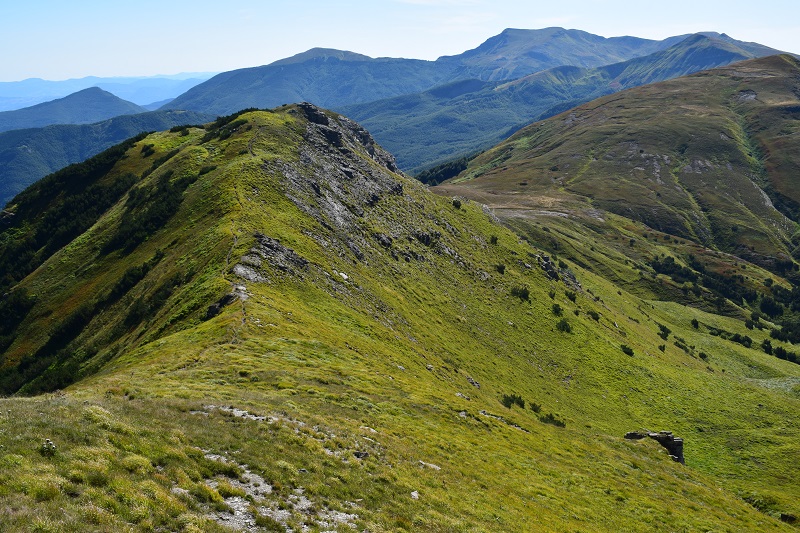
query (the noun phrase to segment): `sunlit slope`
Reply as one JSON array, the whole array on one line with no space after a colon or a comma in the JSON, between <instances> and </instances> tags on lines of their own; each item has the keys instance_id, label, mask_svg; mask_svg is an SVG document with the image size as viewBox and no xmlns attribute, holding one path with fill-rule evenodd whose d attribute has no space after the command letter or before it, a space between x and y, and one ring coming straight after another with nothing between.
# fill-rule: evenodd
<instances>
[{"instance_id":1,"label":"sunlit slope","mask_svg":"<svg viewBox=\"0 0 800 533\"><path fill-rule=\"evenodd\" d=\"M592 209L609 211L647 224L651 228L729 252L775 270L782 268L780 263L790 261L798 212L798 165L800 161L800 138L797 131L797 113L800 108L797 60L788 56L775 56L736 64L602 98L521 130L512 138L474 160L458 180L462 187L494 206L582 213Z\"/></svg>"},{"instance_id":2,"label":"sunlit slope","mask_svg":"<svg viewBox=\"0 0 800 533\"><path fill-rule=\"evenodd\" d=\"M64 393L1 400L0 469L3 529L98 530L222 530L221 522L246 528L369 530L497 531L792 530L778 518L798 514L796 466L799 366L707 333L710 326L740 332L742 322L646 302L570 262L558 261L499 225L479 204L431 195L419 184L395 173L393 160L356 124L308 105L230 117L211 126L155 134L133 141L77 177L66 174L45 180L11 205L0 245L20 258L4 263L5 285L17 304L2 310L15 321L4 329L3 386L29 392L67 387ZM654 441L624 441L626 430L670 430L685 440L686 467L673 462ZM76 204L84 215L60 234L46 232L48 219ZM759 343L767 332L747 332Z\"/></svg>"}]
</instances>

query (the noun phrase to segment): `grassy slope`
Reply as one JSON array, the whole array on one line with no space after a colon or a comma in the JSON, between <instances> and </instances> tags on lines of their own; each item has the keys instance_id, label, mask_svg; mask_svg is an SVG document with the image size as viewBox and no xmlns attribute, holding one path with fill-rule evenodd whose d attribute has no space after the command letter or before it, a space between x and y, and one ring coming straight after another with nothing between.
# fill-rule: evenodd
<instances>
[{"instance_id":1,"label":"grassy slope","mask_svg":"<svg viewBox=\"0 0 800 533\"><path fill-rule=\"evenodd\" d=\"M53 256L20 284L39 296L6 360L11 361L45 341L49 328L83 301L113 285L127 267L145 262L161 249L166 255L131 291L88 325L75 344L99 343L135 300L147 300L159 284L176 274L191 276L150 317L126 331L85 365L109 359L99 372L59 394L1 400L0 466L1 523L6 530L148 529L215 530L209 514L230 505L231 488L206 489L204 479L238 475L203 453L222 454L261 475L273 486L273 492L253 499L257 507L284 506L290 525L320 528L324 509L355 513L357 526L375 531L404 529L450 531L519 530L525 523L539 530L633 531L658 530L777 531L787 527L774 518L781 512L797 514L800 491L792 475L796 463L799 367L690 328L690 318L738 331L741 323L690 310L677 313L666 304L651 304L572 264L583 289L551 281L535 262L536 249L493 221L472 201L459 208L376 165L357 141L347 138L356 182L343 180L327 147L309 142L304 115L285 111L250 113L229 139L201 142L202 132L153 134L131 150L110 175L143 171L152 165L139 148L153 143L157 156L178 147L182 151L133 187L148 189L169 169L175 179L216 164L188 187L177 215L128 255L99 253L126 211L124 198L80 238ZM283 270L266 260L258 270L266 280L249 283L230 272L255 243L253 232L268 234L309 261L308 267ZM669 429L686 438L687 467L676 465L654 442L626 442L620 435L638 428ZM706 362L671 345L659 352L658 321L711 357ZM231 304L212 320L202 321L206 307L234 285L245 284L248 298ZM403 194L384 192L372 208L355 202L366 187L389 187L395 178L403 183ZM288 503L300 487L313 503L314 513L293 512ZM233 416L209 405L236 407L274 418L264 422ZM558 332L551 306L559 302L573 332ZM565 429L540 422L530 403L566 422ZM527 401L525 409L503 407L501 396L516 393ZM37 451L46 437L57 443L52 458ZM510 295L511 289L525 285L531 291L528 302ZM352 201L351 210L330 210L336 198ZM429 247L414 235L441 233ZM373 234L392 236L391 249L381 246ZM742 499L749 498L773 516L758 512ZM358 260L347 240L355 242L364 257ZM634 357L621 353L621 343L633 347ZM369 452L359 461L353 451Z\"/></svg>"},{"instance_id":2,"label":"grassy slope","mask_svg":"<svg viewBox=\"0 0 800 533\"><path fill-rule=\"evenodd\" d=\"M784 215L797 219L792 210L798 196L795 181L798 153L792 122L797 102L796 85L797 61L787 56L775 56L729 66L599 99L525 129L472 162L470 167L459 179L467 192L497 207L519 207L577 213L600 209L645 222L654 229L698 241L767 266L777 258L788 259L795 224ZM764 188L780 211L765 197Z\"/></svg>"}]
</instances>

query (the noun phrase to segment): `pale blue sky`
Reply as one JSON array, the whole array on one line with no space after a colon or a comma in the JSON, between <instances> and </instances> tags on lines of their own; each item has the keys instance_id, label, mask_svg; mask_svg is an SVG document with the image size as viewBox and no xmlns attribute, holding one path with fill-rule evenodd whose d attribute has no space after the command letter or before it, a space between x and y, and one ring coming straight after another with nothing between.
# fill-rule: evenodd
<instances>
[{"instance_id":1,"label":"pale blue sky","mask_svg":"<svg viewBox=\"0 0 800 533\"><path fill-rule=\"evenodd\" d=\"M239 0L232 2L204 0L140 0L124 2L113 0L0 0L0 81L13 81L33 77L55 80L88 76L126 76L226 70L261 65L316 47L344 49L369 55L428 59L455 54L474 47L508 27L533 29L554 26L579 29L607 37L629 35L655 39L700 31L719 31L741 40L758 42L781 50L800 53L800 2L796 0L674 0L657 2L618 0L379 0Z\"/></svg>"}]
</instances>

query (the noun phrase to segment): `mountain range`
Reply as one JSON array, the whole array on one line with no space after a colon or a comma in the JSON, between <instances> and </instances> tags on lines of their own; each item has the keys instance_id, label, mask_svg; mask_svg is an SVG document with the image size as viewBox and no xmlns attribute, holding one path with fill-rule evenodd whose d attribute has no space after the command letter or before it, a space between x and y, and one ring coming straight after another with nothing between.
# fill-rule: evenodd
<instances>
[{"instance_id":1,"label":"mountain range","mask_svg":"<svg viewBox=\"0 0 800 533\"><path fill-rule=\"evenodd\" d=\"M184 74L143 77L101 77L93 76L59 81L45 80L35 78L11 82L0 82L0 111L16 110L67 96L73 93L92 87L97 87L112 93L118 97L135 103L142 106L148 106L153 103L169 100L181 94L195 85L210 78L214 73L182 73Z\"/></svg>"},{"instance_id":2,"label":"mountain range","mask_svg":"<svg viewBox=\"0 0 800 533\"><path fill-rule=\"evenodd\" d=\"M605 38L577 30L548 28L539 30L507 29L474 49L455 56L445 56L433 61L392 58L374 58L350 52L327 49L315 49L263 66L222 73L193 88L166 105L163 109L183 109L223 115L248 107L269 108L288 103L308 101L321 106L333 108L422 92L450 82L472 79L500 81L513 79L551 68L567 65L589 68L615 63L647 55L674 45L690 36L680 36L658 41L631 37ZM764 46L734 40L724 35L706 34L746 50L744 58L779 53Z\"/></svg>"},{"instance_id":3,"label":"mountain range","mask_svg":"<svg viewBox=\"0 0 800 533\"><path fill-rule=\"evenodd\" d=\"M119 129L133 121L125 141L40 179L12 198L0 213L0 458L0 530L7 531L732 531L796 531L800 509L796 467L800 446L800 202L798 195L800 59L786 54L750 59L765 50L721 35L684 36L657 42L630 38L606 39L571 30L508 31L456 59L407 63L318 48L277 64L223 75L210 88L252 82L251 98L277 79L276 68L292 74L281 90L288 94L314 69L348 83L326 88L320 79L306 78L309 90L325 98L357 98L380 74L386 86L396 72L420 72L420 87L440 74L439 61L470 76L425 89L414 105L460 108L472 123L499 121L497 110L539 105L542 119L528 124L521 110L495 146L437 165L414 180L361 122L310 103L240 110L218 117L177 110L117 117L96 125L64 125L0 133L18 158L26 136L77 128ZM563 59L552 42L573 43L572 60L588 63L525 73ZM406 130L407 142L434 144L444 128ZM142 134L146 117L175 122ZM387 114L409 94L378 101ZM84 140L77 130L65 130L60 142ZM59 143L40 137L41 151Z\"/></svg>"},{"instance_id":4,"label":"mountain range","mask_svg":"<svg viewBox=\"0 0 800 533\"><path fill-rule=\"evenodd\" d=\"M373 59L356 53L317 48L266 66L223 73L195 87L162 108L176 110L187 109L213 115L224 114L251 107L272 107L283 103L307 101L332 107L364 124L397 157L402 170L415 173L445 161L485 149L532 120L548 116L601 95L635 85L661 80L777 51L759 45L737 41L725 35L712 33L672 37L661 42L629 37L608 39L575 30L552 28L541 30L507 30L465 54L427 61L386 58ZM65 161L62 156L49 160L45 152L39 151L40 165L14 168L13 185L5 188L13 194L43 175L42 170L59 168ZM122 140L116 137L102 140L90 139L75 142L102 149ZM84 118L87 106L78 104L70 110L76 118ZM37 113L36 107L14 112L26 116ZM598 67L605 62L630 57L635 59ZM68 121L68 111L63 111L59 120ZM96 134L76 129L73 134ZM0 164L0 175L10 173ZM507 82L507 76L524 76ZM84 157L95 154L84 149Z\"/></svg>"},{"instance_id":5,"label":"mountain range","mask_svg":"<svg viewBox=\"0 0 800 533\"><path fill-rule=\"evenodd\" d=\"M420 93L367 103L336 108L369 128L379 141L396 155L399 164L404 170L416 172L456 157L474 153L495 144L520 127L534 120L547 117L586 101L627 88L672 78L754 57L749 51L725 40L701 35L693 35L668 48L635 59L594 68L560 66L510 81L489 81L467 80L455 82Z\"/></svg>"}]
</instances>

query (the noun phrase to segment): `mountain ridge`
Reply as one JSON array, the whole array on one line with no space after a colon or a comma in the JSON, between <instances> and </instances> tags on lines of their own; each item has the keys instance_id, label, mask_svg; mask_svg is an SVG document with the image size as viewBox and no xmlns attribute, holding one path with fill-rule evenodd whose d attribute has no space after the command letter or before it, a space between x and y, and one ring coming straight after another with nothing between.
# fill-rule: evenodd
<instances>
[{"instance_id":1,"label":"mountain ridge","mask_svg":"<svg viewBox=\"0 0 800 533\"><path fill-rule=\"evenodd\" d=\"M571 66L562 66L508 81L470 82L470 89L452 95L443 89L433 89L419 94L339 108L344 113L363 123L375 136L397 156L402 168L415 172L460 155L471 154L488 147L532 121L556 114L591 99L632 86L670 78L748 58L748 53L731 43L700 35L696 35L650 55L615 64L589 69Z\"/></svg>"},{"instance_id":2,"label":"mountain ridge","mask_svg":"<svg viewBox=\"0 0 800 533\"><path fill-rule=\"evenodd\" d=\"M712 328L748 335L757 346L769 333L746 330L741 320L640 298L571 261L550 254L502 226L476 201L431 195L423 185L396 173L392 158L356 122L309 104L230 115L201 128L159 132L133 139L102 156L36 183L7 208L0 233L4 299L2 303L3 390L62 391L33 398L0 398L9 431L0 433L7 469L0 469L4 498L17 512L0 516L4 529L20 531L36 521L72 531L97 522L108 528L221 530L234 519L285 530L289 527L395 529L514 529L524 522L544 531L591 527L598 530L735 527L755 531L792 531L778 516L797 513L797 485L792 479L798 399L791 387L800 376L800 366L711 333ZM656 442L625 441L624 433L640 428L667 429L686 439L686 467L672 461ZM104 512L93 507L111 499L116 503Z\"/></svg>"},{"instance_id":3,"label":"mountain ridge","mask_svg":"<svg viewBox=\"0 0 800 533\"><path fill-rule=\"evenodd\" d=\"M198 83L210 77L211 73L182 73L184 74L135 77L99 77L95 76L57 81L34 78L12 82L0 82L0 112L18 109L67 96L78 91L95 86L112 93L121 98L143 106L159 100L165 100L179 95Z\"/></svg>"}]
</instances>

